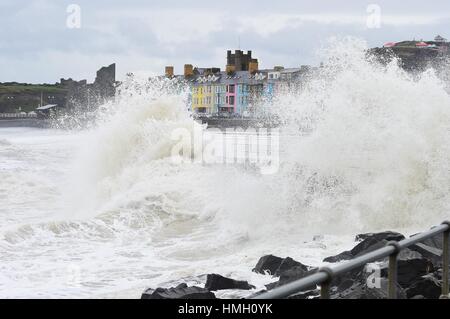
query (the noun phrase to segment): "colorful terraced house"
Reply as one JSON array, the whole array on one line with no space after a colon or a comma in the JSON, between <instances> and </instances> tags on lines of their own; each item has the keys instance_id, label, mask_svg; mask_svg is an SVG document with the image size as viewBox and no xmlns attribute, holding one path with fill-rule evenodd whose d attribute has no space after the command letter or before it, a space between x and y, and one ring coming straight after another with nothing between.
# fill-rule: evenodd
<instances>
[{"instance_id":1,"label":"colorful terraced house","mask_svg":"<svg viewBox=\"0 0 450 319\"><path fill-rule=\"evenodd\" d=\"M298 88L297 83L300 77L306 74L310 70L306 67L293 69L285 69L279 66L269 70L259 70L257 59L252 58L252 51L245 52L238 50L235 53L227 52L227 62L226 71L221 71L220 68L195 68L189 64L185 65L183 78L189 85L191 89L190 100L191 109L193 113L204 114L236 114L240 116L250 116L256 112L258 107L263 100L271 101L273 97L277 92L281 92L288 89ZM173 67L166 67L166 77L175 77L173 73Z\"/></svg>"}]
</instances>

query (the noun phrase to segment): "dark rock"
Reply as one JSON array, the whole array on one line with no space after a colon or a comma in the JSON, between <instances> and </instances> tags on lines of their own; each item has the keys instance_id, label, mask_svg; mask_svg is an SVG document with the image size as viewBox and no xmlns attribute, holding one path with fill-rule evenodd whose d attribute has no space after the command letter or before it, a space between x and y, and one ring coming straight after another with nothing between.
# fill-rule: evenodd
<instances>
[{"instance_id":1,"label":"dark rock","mask_svg":"<svg viewBox=\"0 0 450 319\"><path fill-rule=\"evenodd\" d=\"M412 250L408 248L405 248L398 254L397 259L400 260L404 261L416 259L425 259L427 258L423 258L422 254L419 253L419 252Z\"/></svg>"},{"instance_id":2,"label":"dark rock","mask_svg":"<svg viewBox=\"0 0 450 319\"><path fill-rule=\"evenodd\" d=\"M271 289L285 285L294 281L298 280L315 273L318 269L306 270L305 270L303 266L296 266L286 271L281 274L279 279L277 282L266 285L266 288L270 290ZM305 291L309 290L316 289L316 285L313 285L313 286L305 288Z\"/></svg>"},{"instance_id":3,"label":"dark rock","mask_svg":"<svg viewBox=\"0 0 450 319\"><path fill-rule=\"evenodd\" d=\"M428 238L419 243L412 246L410 248L419 252L425 257L431 260L436 267L442 267L443 240L442 235L438 235L431 238ZM410 237L414 237L414 235ZM449 251L450 253L450 246Z\"/></svg>"},{"instance_id":4,"label":"dark rock","mask_svg":"<svg viewBox=\"0 0 450 319\"><path fill-rule=\"evenodd\" d=\"M175 288L171 288L165 289L166 288L148 289L142 294L141 299L216 299L215 294L206 289L198 287L188 287L184 285L180 285Z\"/></svg>"},{"instance_id":5,"label":"dark rock","mask_svg":"<svg viewBox=\"0 0 450 319\"><path fill-rule=\"evenodd\" d=\"M283 261L283 258L278 257L271 255L267 255L262 257L261 257L258 262L254 269L252 271L257 273L264 274L268 272L273 275L277 270L280 266Z\"/></svg>"},{"instance_id":6,"label":"dark rock","mask_svg":"<svg viewBox=\"0 0 450 319\"><path fill-rule=\"evenodd\" d=\"M429 238L428 238L422 241L421 243L427 246L435 248L442 250L443 248L443 244L442 235L438 236L440 235ZM416 235L413 235L410 237L414 237Z\"/></svg>"},{"instance_id":7,"label":"dark rock","mask_svg":"<svg viewBox=\"0 0 450 319\"><path fill-rule=\"evenodd\" d=\"M290 269L282 273L278 282L278 286L284 285L291 282L298 280L315 272L306 271L303 266L298 266Z\"/></svg>"},{"instance_id":8,"label":"dark rock","mask_svg":"<svg viewBox=\"0 0 450 319\"><path fill-rule=\"evenodd\" d=\"M354 280L352 280L347 278L342 280L337 287L337 291L344 291L350 288L354 285Z\"/></svg>"},{"instance_id":9,"label":"dark rock","mask_svg":"<svg viewBox=\"0 0 450 319\"><path fill-rule=\"evenodd\" d=\"M398 281L401 286L405 288L409 287L414 281L421 277L434 271L433 265L428 259L422 258L416 258L414 259L403 259L405 260L399 259L398 262Z\"/></svg>"},{"instance_id":10,"label":"dark rock","mask_svg":"<svg viewBox=\"0 0 450 319\"><path fill-rule=\"evenodd\" d=\"M380 286L378 287L367 286L367 281L362 280L360 281L354 281L352 285L344 290L336 292L331 294L331 299L388 299L388 283L387 279L383 278L379 281ZM405 291L401 287L397 285L397 299L406 299L406 295Z\"/></svg>"},{"instance_id":11,"label":"dark rock","mask_svg":"<svg viewBox=\"0 0 450 319\"><path fill-rule=\"evenodd\" d=\"M185 283L181 283L183 284L180 284L174 288L178 289L183 288L188 288L188 285Z\"/></svg>"},{"instance_id":12,"label":"dark rock","mask_svg":"<svg viewBox=\"0 0 450 319\"><path fill-rule=\"evenodd\" d=\"M397 259L398 267L398 283L405 289L409 287L417 280L423 276L433 272L434 271L434 267L430 260L422 256L417 252L413 251L409 249L404 249L399 255ZM380 264L381 272L383 277L387 277L388 271L388 260L386 259Z\"/></svg>"},{"instance_id":13,"label":"dark rock","mask_svg":"<svg viewBox=\"0 0 450 319\"><path fill-rule=\"evenodd\" d=\"M439 268L435 270L433 274L437 279L442 281L443 275L443 268Z\"/></svg>"},{"instance_id":14,"label":"dark rock","mask_svg":"<svg viewBox=\"0 0 450 319\"><path fill-rule=\"evenodd\" d=\"M205 288L209 290L209 291L213 291L229 289L250 290L255 288L255 287L251 285L246 281L239 281L224 277L220 275L216 274L211 274L207 275L207 280L205 286Z\"/></svg>"},{"instance_id":15,"label":"dark rock","mask_svg":"<svg viewBox=\"0 0 450 319\"><path fill-rule=\"evenodd\" d=\"M282 258L271 255L267 255L260 258L260 259L255 267L252 271L259 273L264 274L268 273L274 276L279 277L285 272L291 270L295 268L300 268L307 272L310 267L299 262L289 257L285 258Z\"/></svg>"},{"instance_id":16,"label":"dark rock","mask_svg":"<svg viewBox=\"0 0 450 319\"><path fill-rule=\"evenodd\" d=\"M407 289L406 288L407 297L412 299L414 297L421 295L426 299L439 299L442 291L441 283L435 276L431 275L427 275L417 280Z\"/></svg>"},{"instance_id":17,"label":"dark rock","mask_svg":"<svg viewBox=\"0 0 450 319\"><path fill-rule=\"evenodd\" d=\"M406 289L415 281L425 275L434 271L433 264L419 253L405 248L398 256L398 282L400 286ZM336 292L341 292L346 290L353 286L355 282L365 282L368 276L372 275L374 273L366 271L366 266L362 266L345 273L338 277L334 278L332 283L336 288ZM388 257L376 263L374 263L372 269L377 269L378 267L380 277L386 279L388 275Z\"/></svg>"},{"instance_id":18,"label":"dark rock","mask_svg":"<svg viewBox=\"0 0 450 319\"><path fill-rule=\"evenodd\" d=\"M399 233L390 231L385 231L387 232L376 233L372 233L360 234L356 236L355 241L362 241L370 238L379 241L385 240L390 241L400 241L406 238L403 235Z\"/></svg>"},{"instance_id":19,"label":"dark rock","mask_svg":"<svg viewBox=\"0 0 450 319\"><path fill-rule=\"evenodd\" d=\"M370 252L386 246L388 242L387 240L378 240L375 238L367 238L361 242L350 251L351 254L355 257L357 257L366 254Z\"/></svg>"},{"instance_id":20,"label":"dark rock","mask_svg":"<svg viewBox=\"0 0 450 319\"><path fill-rule=\"evenodd\" d=\"M347 260L350 260L355 257L352 255L350 251L345 251L335 256L331 256L324 259L323 261L325 262L334 263Z\"/></svg>"},{"instance_id":21,"label":"dark rock","mask_svg":"<svg viewBox=\"0 0 450 319\"><path fill-rule=\"evenodd\" d=\"M324 262L328 262L333 263L342 261L346 260L350 260L354 258L370 252L383 247L390 241L399 241L405 238L403 235L395 232L388 231L386 232L378 233L374 233L360 234L356 236L356 240L360 241L354 248L349 251L345 251L335 256L331 256L324 259Z\"/></svg>"},{"instance_id":22,"label":"dark rock","mask_svg":"<svg viewBox=\"0 0 450 319\"><path fill-rule=\"evenodd\" d=\"M274 282L273 282L265 285L265 286L267 290L271 290L277 287L278 287L278 281Z\"/></svg>"},{"instance_id":23,"label":"dark rock","mask_svg":"<svg viewBox=\"0 0 450 319\"><path fill-rule=\"evenodd\" d=\"M429 246L422 243L418 243L409 247L411 250L419 252L420 254L431 261L435 267L438 267L442 265L442 249L441 249L434 247Z\"/></svg>"},{"instance_id":24,"label":"dark rock","mask_svg":"<svg viewBox=\"0 0 450 319\"><path fill-rule=\"evenodd\" d=\"M275 271L274 276L275 276L279 277L280 276L285 272L296 267L299 267L306 271L308 270L308 266L305 265L289 257L288 257L284 259L283 260L277 270Z\"/></svg>"}]
</instances>

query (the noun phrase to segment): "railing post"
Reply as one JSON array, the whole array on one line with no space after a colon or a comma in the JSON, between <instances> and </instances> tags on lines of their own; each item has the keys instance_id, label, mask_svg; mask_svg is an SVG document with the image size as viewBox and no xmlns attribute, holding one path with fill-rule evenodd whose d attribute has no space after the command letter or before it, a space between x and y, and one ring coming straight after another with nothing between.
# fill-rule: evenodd
<instances>
[{"instance_id":1,"label":"railing post","mask_svg":"<svg viewBox=\"0 0 450 319\"><path fill-rule=\"evenodd\" d=\"M321 292L320 290L321 295L321 299L330 299L330 288L334 273L332 269L328 267L322 267L317 271L326 273L328 278L327 279L326 281L322 282L321 287Z\"/></svg>"},{"instance_id":2,"label":"railing post","mask_svg":"<svg viewBox=\"0 0 450 319\"><path fill-rule=\"evenodd\" d=\"M401 249L399 243L395 241L393 241L386 244L395 248L395 251L389 256L388 275L388 298L391 299L397 299L397 272L398 274L397 259L398 255Z\"/></svg>"},{"instance_id":3,"label":"railing post","mask_svg":"<svg viewBox=\"0 0 450 319\"><path fill-rule=\"evenodd\" d=\"M447 221L442 224L449 226L449 230L448 228L443 234L443 264L442 285L442 292L441 299L449 299L449 247L450 225L450 221Z\"/></svg>"},{"instance_id":4,"label":"railing post","mask_svg":"<svg viewBox=\"0 0 450 319\"><path fill-rule=\"evenodd\" d=\"M330 299L330 284L327 280L327 282L323 282L321 285L321 289L320 293L321 299Z\"/></svg>"}]
</instances>

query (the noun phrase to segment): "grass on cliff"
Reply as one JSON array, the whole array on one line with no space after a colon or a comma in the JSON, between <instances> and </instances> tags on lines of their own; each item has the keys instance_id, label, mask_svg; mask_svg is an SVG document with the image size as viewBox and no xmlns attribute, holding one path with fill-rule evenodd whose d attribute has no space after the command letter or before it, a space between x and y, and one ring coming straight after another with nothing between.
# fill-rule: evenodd
<instances>
[{"instance_id":1,"label":"grass on cliff","mask_svg":"<svg viewBox=\"0 0 450 319\"><path fill-rule=\"evenodd\" d=\"M45 94L58 93L63 93L68 90L62 88L55 85L24 85L20 84L16 85L4 84L0 84L0 94L36 94L40 94L41 92Z\"/></svg>"}]
</instances>

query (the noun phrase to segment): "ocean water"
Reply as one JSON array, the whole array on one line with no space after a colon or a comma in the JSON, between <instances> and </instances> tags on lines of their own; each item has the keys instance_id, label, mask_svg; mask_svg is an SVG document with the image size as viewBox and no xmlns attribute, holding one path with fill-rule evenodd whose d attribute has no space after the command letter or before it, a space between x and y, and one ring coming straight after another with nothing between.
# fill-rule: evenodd
<instances>
[{"instance_id":1,"label":"ocean water","mask_svg":"<svg viewBox=\"0 0 450 319\"><path fill-rule=\"evenodd\" d=\"M172 286L185 281L191 284L202 284L206 273L217 273L247 280L261 287L273 279L252 273L251 269L262 255L272 253L283 256L292 256L306 263L315 264L328 254L336 253L352 244L352 236L328 236L313 242L313 234L300 229L294 233L279 234L271 232L250 207L255 205L252 191L260 187L258 170L242 166L197 164L176 165L164 160L144 161L134 168L124 167L124 171L90 186L85 174L103 174L102 168L88 167L80 170L79 165L92 132L75 132L30 128L0 128L0 196L2 203L0 210L0 296L6 298L139 298L145 287ZM235 292L222 292L223 297L243 296ZM250 193L237 198L237 186L241 191ZM291 240L294 245L284 246Z\"/></svg>"},{"instance_id":2,"label":"ocean water","mask_svg":"<svg viewBox=\"0 0 450 319\"><path fill-rule=\"evenodd\" d=\"M182 282L201 285L209 272L246 280L260 288L275 279L250 272L260 257L267 254L291 257L309 265L319 266L323 258L351 248L356 233L395 230L410 234L427 228L448 219L450 176L449 165L450 99L443 84L432 70L414 77L405 73L394 63L382 66L364 56L365 44L353 38L330 44L322 54L326 65L300 92L284 92L268 108L284 121L276 140L275 169L266 171L257 166L243 163L225 164L205 159L204 152L196 149L179 159L172 150L189 149L196 137L205 145L220 145L221 135L194 122L185 108L184 94L164 91L155 83L149 85L135 79L125 83L115 102L102 107L94 126L66 129L0 128L0 298L138 298L146 287L170 287ZM225 138L233 145L239 144L243 135L249 148L270 137L264 132L257 139L254 132L228 132ZM244 297L248 292L222 291L218 297ZM186 133L191 139L180 140L175 137Z\"/></svg>"}]
</instances>

